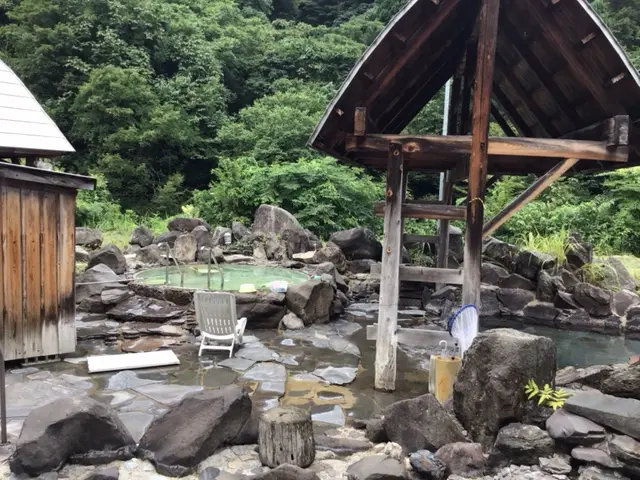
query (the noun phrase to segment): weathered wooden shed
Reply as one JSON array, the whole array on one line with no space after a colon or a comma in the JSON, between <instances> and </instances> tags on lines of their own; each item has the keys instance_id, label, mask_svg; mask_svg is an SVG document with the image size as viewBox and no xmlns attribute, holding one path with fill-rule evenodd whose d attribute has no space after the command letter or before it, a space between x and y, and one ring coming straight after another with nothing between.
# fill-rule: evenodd
<instances>
[{"instance_id":1,"label":"weathered wooden shed","mask_svg":"<svg viewBox=\"0 0 640 480\"><path fill-rule=\"evenodd\" d=\"M19 164L22 158L29 165L35 165L36 159L53 157L75 151L55 124L25 86L8 66L0 60L0 344L5 360L26 359L41 359L75 351L76 344L74 279L75 271L75 199L77 189L93 189L96 183L92 178L53 171Z\"/></svg>"},{"instance_id":2,"label":"weathered wooden shed","mask_svg":"<svg viewBox=\"0 0 640 480\"><path fill-rule=\"evenodd\" d=\"M483 236L488 235L564 173L600 171L640 164L639 141L636 124L640 119L640 77L609 30L585 0L410 0L376 39L355 66L326 111L308 144L347 163L387 170L386 200L375 209L385 220L376 357L376 389L394 390L397 335L397 302L400 279L463 285L463 303L480 306L480 273ZM438 268L423 268L401 265L403 217L439 219ZM447 135L401 135L404 128L451 78L451 97ZM539 179L495 217L484 223L485 188L504 174L538 174ZM440 198L438 202L409 201L404 198L408 171L444 172ZM464 263L462 270L446 268L449 220L466 220ZM452 189L455 182L466 183L468 191L465 205L452 205ZM491 116L502 128L506 137L488 137Z\"/></svg>"}]
</instances>

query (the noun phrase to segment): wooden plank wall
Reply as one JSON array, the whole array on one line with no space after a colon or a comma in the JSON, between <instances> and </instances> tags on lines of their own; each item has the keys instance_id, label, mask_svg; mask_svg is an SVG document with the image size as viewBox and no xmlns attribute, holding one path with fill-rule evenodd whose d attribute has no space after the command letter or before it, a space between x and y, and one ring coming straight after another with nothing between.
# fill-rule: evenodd
<instances>
[{"instance_id":1,"label":"wooden plank wall","mask_svg":"<svg viewBox=\"0 0 640 480\"><path fill-rule=\"evenodd\" d=\"M75 191L64 189L43 189L41 185L21 182L6 181L0 184L0 319L1 344L6 360L34 358L72 352L76 345L74 289Z\"/></svg>"}]
</instances>

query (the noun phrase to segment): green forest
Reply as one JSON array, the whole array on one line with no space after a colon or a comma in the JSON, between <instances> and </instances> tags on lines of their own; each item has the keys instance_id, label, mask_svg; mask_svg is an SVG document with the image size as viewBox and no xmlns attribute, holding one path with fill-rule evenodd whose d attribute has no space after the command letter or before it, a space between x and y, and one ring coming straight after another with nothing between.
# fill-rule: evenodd
<instances>
[{"instance_id":1,"label":"green forest","mask_svg":"<svg viewBox=\"0 0 640 480\"><path fill-rule=\"evenodd\" d=\"M79 193L77 223L114 232L141 222L163 230L166 217L181 214L201 216L214 225L229 224L232 220L251 221L255 208L262 203L278 204L295 214L303 225L325 238L334 231L362 224L381 231L381 223L373 217L372 203L383 196L382 178L373 173L342 165L305 147L307 139L330 99L359 56L404 2L393 0L0 0L0 57L12 67L43 105L78 151L57 161L56 168L98 177L98 189ZM602 253L640 253L640 169L627 169L620 172L562 180L503 226L497 235L516 242L533 233L542 237L576 229ZM640 67L640 0L596 0L593 5L626 49L635 66ZM489 215L496 212L533 179L512 177L501 180L488 193L485 205ZM407 128L414 132L440 132L444 99L439 94ZM414 175L410 179L410 194L419 199L437 195L437 176ZM426 232L434 229L432 222L408 222L407 229Z\"/></svg>"}]
</instances>

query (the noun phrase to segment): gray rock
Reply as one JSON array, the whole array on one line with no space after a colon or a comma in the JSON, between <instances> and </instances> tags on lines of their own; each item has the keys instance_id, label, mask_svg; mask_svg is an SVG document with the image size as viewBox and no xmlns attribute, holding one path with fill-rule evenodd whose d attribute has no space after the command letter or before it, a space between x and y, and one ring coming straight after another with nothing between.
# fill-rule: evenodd
<instances>
[{"instance_id":1,"label":"gray rock","mask_svg":"<svg viewBox=\"0 0 640 480\"><path fill-rule=\"evenodd\" d=\"M348 261L348 271L354 274L364 273L369 274L371 270L372 265L379 263L377 261L370 259L360 259L358 260L354 260Z\"/></svg>"},{"instance_id":2,"label":"gray rock","mask_svg":"<svg viewBox=\"0 0 640 480\"><path fill-rule=\"evenodd\" d=\"M259 232L266 233L282 234L286 230L291 230L303 233L305 231L294 216L287 211L279 207L271 205L264 204L259 206L254 215L253 233Z\"/></svg>"},{"instance_id":3,"label":"gray rock","mask_svg":"<svg viewBox=\"0 0 640 480\"><path fill-rule=\"evenodd\" d=\"M565 309L576 309L581 308L574 300L571 294L564 292L559 291L554 299L553 304L556 308Z\"/></svg>"},{"instance_id":4,"label":"gray rock","mask_svg":"<svg viewBox=\"0 0 640 480\"><path fill-rule=\"evenodd\" d=\"M347 261L345 256L340 248L336 246L332 247L327 246L316 251L313 257L313 263L320 264L325 262L329 262L333 264L340 273L344 273L347 269Z\"/></svg>"},{"instance_id":5,"label":"gray rock","mask_svg":"<svg viewBox=\"0 0 640 480\"><path fill-rule=\"evenodd\" d=\"M529 303L535 299L535 294L530 291L519 289L512 289L500 288L497 293L498 300L508 309L515 312L521 310Z\"/></svg>"},{"instance_id":6,"label":"gray rock","mask_svg":"<svg viewBox=\"0 0 640 480\"><path fill-rule=\"evenodd\" d=\"M287 290L285 299L288 309L295 314L307 325L315 323L323 324L329 322L334 291L331 285L320 280L309 280L305 282L290 286Z\"/></svg>"},{"instance_id":7,"label":"gray rock","mask_svg":"<svg viewBox=\"0 0 640 480\"><path fill-rule=\"evenodd\" d=\"M335 437L324 435L318 435L315 439L317 449L327 450L339 453L345 455L370 450L374 445L369 441L355 439L349 438Z\"/></svg>"},{"instance_id":8,"label":"gray rock","mask_svg":"<svg viewBox=\"0 0 640 480\"><path fill-rule=\"evenodd\" d=\"M585 418L568 412L562 408L555 411L549 418L546 423L546 428L549 434L553 439L558 440L575 445L591 445L602 442L605 437L605 429L591 420Z\"/></svg>"},{"instance_id":9,"label":"gray rock","mask_svg":"<svg viewBox=\"0 0 640 480\"><path fill-rule=\"evenodd\" d=\"M225 240L224 238L225 234L230 233L232 234L231 229L226 227L218 226L213 231L211 240L212 246L221 246L225 245ZM207 245L202 245L205 246Z\"/></svg>"},{"instance_id":10,"label":"gray rock","mask_svg":"<svg viewBox=\"0 0 640 480\"><path fill-rule=\"evenodd\" d=\"M83 227L76 227L75 232L75 244L90 249L96 249L101 247L103 241L103 237L102 232L96 229L89 228Z\"/></svg>"},{"instance_id":11,"label":"gray rock","mask_svg":"<svg viewBox=\"0 0 640 480\"><path fill-rule=\"evenodd\" d=\"M489 456L488 462L491 468L502 467L512 464L517 465L538 465L540 457L546 457L553 454L554 446L554 442L547 432L533 425L526 425L519 423L512 423L500 429L495 442Z\"/></svg>"},{"instance_id":12,"label":"gray rock","mask_svg":"<svg viewBox=\"0 0 640 480\"><path fill-rule=\"evenodd\" d=\"M101 295L102 291L108 289L115 289L124 288L123 284L118 282L122 280L111 268L103 264L99 264L88 269L84 272L76 277L76 302L80 304L80 310L98 313L104 312L104 305L102 304Z\"/></svg>"},{"instance_id":13,"label":"gray rock","mask_svg":"<svg viewBox=\"0 0 640 480\"><path fill-rule=\"evenodd\" d=\"M184 263L191 263L195 261L198 246L196 237L190 234L182 234L176 240L173 249L173 254L177 262Z\"/></svg>"},{"instance_id":14,"label":"gray rock","mask_svg":"<svg viewBox=\"0 0 640 480\"><path fill-rule=\"evenodd\" d=\"M281 364L269 362L259 363L255 365L247 371L244 374L242 378L262 382L269 382L282 383L286 382L287 376L286 368Z\"/></svg>"},{"instance_id":15,"label":"gray rock","mask_svg":"<svg viewBox=\"0 0 640 480\"><path fill-rule=\"evenodd\" d=\"M367 422L365 435L368 440L374 443L381 443L386 442L389 440L385 432L383 419L372 419Z\"/></svg>"},{"instance_id":16,"label":"gray rock","mask_svg":"<svg viewBox=\"0 0 640 480\"><path fill-rule=\"evenodd\" d=\"M312 372L313 374L323 379L333 385L346 385L353 382L357 374L357 367L336 367L330 366L323 368L318 368Z\"/></svg>"},{"instance_id":17,"label":"gray rock","mask_svg":"<svg viewBox=\"0 0 640 480\"><path fill-rule=\"evenodd\" d=\"M86 263L89 261L90 257L90 253L84 248L82 246L76 245L75 248L75 261L81 263Z\"/></svg>"},{"instance_id":18,"label":"gray rock","mask_svg":"<svg viewBox=\"0 0 640 480\"><path fill-rule=\"evenodd\" d=\"M447 413L435 397L431 394L426 394L416 398L396 402L383 409L383 425L387 436L390 440L402 446L405 453L407 454L422 450L434 451L447 444L466 441L461 427L453 417Z\"/></svg>"},{"instance_id":19,"label":"gray rock","mask_svg":"<svg viewBox=\"0 0 640 480\"><path fill-rule=\"evenodd\" d=\"M212 248L210 247L203 247L199 249L196 255L196 260L201 263L208 263L211 255L211 264L214 266L215 262L220 263L224 263L225 259L224 252L221 247L216 246Z\"/></svg>"},{"instance_id":20,"label":"gray rock","mask_svg":"<svg viewBox=\"0 0 640 480\"><path fill-rule=\"evenodd\" d=\"M147 247L153 243L154 235L152 231L148 227L144 226L136 226L133 231L129 243L132 245L138 245L141 247Z\"/></svg>"},{"instance_id":21,"label":"gray rock","mask_svg":"<svg viewBox=\"0 0 640 480\"><path fill-rule=\"evenodd\" d=\"M629 308L626 314L627 319L626 328L627 335L636 338L640 338L640 305Z\"/></svg>"},{"instance_id":22,"label":"gray rock","mask_svg":"<svg viewBox=\"0 0 640 480\"><path fill-rule=\"evenodd\" d=\"M230 385L216 390L207 390L185 397L181 402L151 424L140 442L139 452L153 463L159 473L169 476L182 476L193 471L201 461L212 455L217 448L230 442L238 435L250 417L252 406L248 393L238 386Z\"/></svg>"},{"instance_id":23,"label":"gray rock","mask_svg":"<svg viewBox=\"0 0 640 480\"><path fill-rule=\"evenodd\" d=\"M125 300L134 294L127 288L119 288L117 289L106 289L102 291L100 296L101 300L104 305L115 305Z\"/></svg>"},{"instance_id":24,"label":"gray rock","mask_svg":"<svg viewBox=\"0 0 640 480\"><path fill-rule=\"evenodd\" d=\"M241 371L245 371L252 367L256 362L253 360L249 359L232 357L224 360L220 362L218 362L218 366L226 367L234 370Z\"/></svg>"},{"instance_id":25,"label":"gray rock","mask_svg":"<svg viewBox=\"0 0 640 480\"><path fill-rule=\"evenodd\" d=\"M199 250L204 247L210 248L214 247L213 236L211 232L204 226L200 225L195 228L191 231L191 235L195 237L197 244L197 249Z\"/></svg>"},{"instance_id":26,"label":"gray rock","mask_svg":"<svg viewBox=\"0 0 640 480\"><path fill-rule=\"evenodd\" d=\"M546 302L537 302L529 304L523 309L523 314L529 323L533 323L539 325L554 327L560 312L553 304Z\"/></svg>"},{"instance_id":27,"label":"gray rock","mask_svg":"<svg viewBox=\"0 0 640 480\"><path fill-rule=\"evenodd\" d=\"M574 287L573 296L574 301L580 306L585 309L588 314L597 317L605 317L612 314L611 301L612 303L612 293L590 284L584 283L579 283Z\"/></svg>"},{"instance_id":28,"label":"gray rock","mask_svg":"<svg viewBox=\"0 0 640 480\"><path fill-rule=\"evenodd\" d=\"M626 465L628 469L635 470L636 475L640 474L640 442L639 442L628 436L612 434L608 441L608 446L609 450L614 457Z\"/></svg>"},{"instance_id":29,"label":"gray rock","mask_svg":"<svg viewBox=\"0 0 640 480\"><path fill-rule=\"evenodd\" d=\"M288 330L299 330L304 328L305 326L303 321L293 313L289 313L283 317L282 321L282 325Z\"/></svg>"},{"instance_id":30,"label":"gray rock","mask_svg":"<svg viewBox=\"0 0 640 480\"><path fill-rule=\"evenodd\" d=\"M90 474L83 480L119 480L119 471L117 467L107 467L105 468L98 469Z\"/></svg>"},{"instance_id":31,"label":"gray rock","mask_svg":"<svg viewBox=\"0 0 640 480\"><path fill-rule=\"evenodd\" d=\"M558 283L555 278L551 276L548 272L544 270L540 270L538 275L536 296L540 301L547 302L552 302L555 300L558 289Z\"/></svg>"},{"instance_id":32,"label":"gray rock","mask_svg":"<svg viewBox=\"0 0 640 480\"><path fill-rule=\"evenodd\" d=\"M557 454L552 457L539 459L539 465L542 471L549 473L553 475L562 475L569 474L572 470L570 463L570 457L566 455Z\"/></svg>"},{"instance_id":33,"label":"gray rock","mask_svg":"<svg viewBox=\"0 0 640 480\"><path fill-rule=\"evenodd\" d=\"M122 302L107 312L108 317L121 321L162 322L160 323L182 316L185 311L185 307L177 306L165 301L148 298L133 296Z\"/></svg>"},{"instance_id":34,"label":"gray rock","mask_svg":"<svg viewBox=\"0 0 640 480\"><path fill-rule=\"evenodd\" d=\"M572 449L571 454L572 458L581 462L589 464L597 464L606 468L617 469L622 467L621 463L609 453L599 448L585 447L580 446Z\"/></svg>"},{"instance_id":35,"label":"gray rock","mask_svg":"<svg viewBox=\"0 0 640 480\"><path fill-rule=\"evenodd\" d=\"M593 261L593 246L589 243L583 242L578 234L572 233L569 237L569 244L565 251L566 257L566 264L574 271L579 269Z\"/></svg>"},{"instance_id":36,"label":"gray rock","mask_svg":"<svg viewBox=\"0 0 640 480\"><path fill-rule=\"evenodd\" d=\"M484 449L489 448L502 425L506 422L520 420L525 412L526 397L524 387L530 379L534 379L539 385L551 384L555 376L556 364L556 349L552 339L531 335L511 329L497 329L479 333L467 353L454 387L454 409L457 417L475 441L482 444Z\"/></svg>"},{"instance_id":37,"label":"gray rock","mask_svg":"<svg viewBox=\"0 0 640 480\"><path fill-rule=\"evenodd\" d=\"M287 312L285 304L285 294L268 292L257 292L255 293L236 293L236 304L237 314L239 318L246 317L248 328L253 329L276 329Z\"/></svg>"},{"instance_id":38,"label":"gray rock","mask_svg":"<svg viewBox=\"0 0 640 480\"><path fill-rule=\"evenodd\" d=\"M483 475L486 465L486 460L481 445L476 443L457 442L445 445L436 452L435 456L445 464L449 473L469 478L479 477Z\"/></svg>"},{"instance_id":39,"label":"gray rock","mask_svg":"<svg viewBox=\"0 0 640 480\"><path fill-rule=\"evenodd\" d=\"M374 455L366 457L359 461L349 466L346 473L348 480L406 480L406 469L398 460L384 455Z\"/></svg>"},{"instance_id":40,"label":"gray rock","mask_svg":"<svg viewBox=\"0 0 640 480\"><path fill-rule=\"evenodd\" d=\"M330 241L338 246L342 251L348 260L371 259L380 261L382 253L382 245L373 233L369 229L362 227L358 227L351 229L338 232L331 234Z\"/></svg>"},{"instance_id":41,"label":"gray rock","mask_svg":"<svg viewBox=\"0 0 640 480\"><path fill-rule=\"evenodd\" d=\"M101 403L87 397L72 397L60 399L31 411L24 422L14 453L10 460L11 471L18 474L24 473L33 476L61 468L72 455L80 455L95 452L123 450L135 448L135 442L113 410Z\"/></svg>"},{"instance_id":42,"label":"gray rock","mask_svg":"<svg viewBox=\"0 0 640 480\"><path fill-rule=\"evenodd\" d=\"M431 480L441 480L445 478L446 470L446 465L433 453L427 450L420 450L413 453L409 456L410 463L413 469L423 478Z\"/></svg>"},{"instance_id":43,"label":"gray rock","mask_svg":"<svg viewBox=\"0 0 640 480\"><path fill-rule=\"evenodd\" d=\"M619 398L597 392L592 391L590 392L580 392L565 401L564 408L570 412L588 418L596 423L618 431L634 438L640 441L640 400Z\"/></svg>"},{"instance_id":44,"label":"gray rock","mask_svg":"<svg viewBox=\"0 0 640 480\"><path fill-rule=\"evenodd\" d=\"M162 254L161 249L157 244L152 244L142 248L136 252L136 260L144 264L155 264L159 262Z\"/></svg>"},{"instance_id":45,"label":"gray rock","mask_svg":"<svg viewBox=\"0 0 640 480\"><path fill-rule=\"evenodd\" d=\"M601 390L603 393L613 395L617 397L630 398L640 400L640 363L636 363L635 365L629 365L615 371L607 378L602 383Z\"/></svg>"},{"instance_id":46,"label":"gray rock","mask_svg":"<svg viewBox=\"0 0 640 480\"><path fill-rule=\"evenodd\" d=\"M176 217L169 221L167 225L167 229L171 232L176 232L189 233L194 229L199 226L204 226L210 231L210 225L202 219L198 218L180 217Z\"/></svg>"},{"instance_id":47,"label":"gray rock","mask_svg":"<svg viewBox=\"0 0 640 480\"><path fill-rule=\"evenodd\" d=\"M295 254L307 252L313 249L309 235L304 231L285 229L281 235L281 239L285 246L287 255L290 259Z\"/></svg>"},{"instance_id":48,"label":"gray rock","mask_svg":"<svg viewBox=\"0 0 640 480\"><path fill-rule=\"evenodd\" d=\"M604 263L608 264L615 273L610 283L601 284L601 286L610 290L618 290L625 289L631 291L636 291L636 281L628 270L618 258L614 257L607 257Z\"/></svg>"},{"instance_id":49,"label":"gray rock","mask_svg":"<svg viewBox=\"0 0 640 480\"><path fill-rule=\"evenodd\" d=\"M584 368L577 368L570 366L558 371L555 380L556 386L567 386L571 387L573 385L586 386L600 390L603 381L611 375L614 370L612 366L606 365L595 365Z\"/></svg>"},{"instance_id":50,"label":"gray rock","mask_svg":"<svg viewBox=\"0 0 640 480\"><path fill-rule=\"evenodd\" d=\"M487 316L492 317L501 315L501 305L497 297L498 287L494 286L485 285L481 285L481 301L480 316Z\"/></svg>"},{"instance_id":51,"label":"gray rock","mask_svg":"<svg viewBox=\"0 0 640 480\"><path fill-rule=\"evenodd\" d=\"M91 254L87 267L90 268L96 266L94 265L102 264L106 265L117 274L121 274L125 272L127 264L126 259L118 247L112 244L108 244L101 249Z\"/></svg>"},{"instance_id":52,"label":"gray rock","mask_svg":"<svg viewBox=\"0 0 640 480\"><path fill-rule=\"evenodd\" d=\"M502 288L518 289L527 290L535 292L537 287L535 283L531 280L524 277L518 274L511 274L506 277L502 277L498 283L498 286Z\"/></svg>"},{"instance_id":53,"label":"gray rock","mask_svg":"<svg viewBox=\"0 0 640 480\"><path fill-rule=\"evenodd\" d=\"M620 316L624 316L627 311L631 307L640 304L640 296L633 292L628 290L621 290L621 291L613 293L613 301L612 299L613 309L614 313Z\"/></svg>"},{"instance_id":54,"label":"gray rock","mask_svg":"<svg viewBox=\"0 0 640 480\"><path fill-rule=\"evenodd\" d=\"M497 285L500 283L501 279L509 276L509 272L504 268L498 265L488 262L483 262L481 269L481 282L492 285Z\"/></svg>"},{"instance_id":55,"label":"gray rock","mask_svg":"<svg viewBox=\"0 0 640 480\"><path fill-rule=\"evenodd\" d=\"M244 240L250 233L249 229L245 225L240 222L234 221L231 228L234 241L238 242Z\"/></svg>"},{"instance_id":56,"label":"gray rock","mask_svg":"<svg viewBox=\"0 0 640 480\"><path fill-rule=\"evenodd\" d=\"M176 240L182 233L179 231L168 231L170 232L165 232L157 236L154 240L153 244L162 244L167 243L172 249Z\"/></svg>"},{"instance_id":57,"label":"gray rock","mask_svg":"<svg viewBox=\"0 0 640 480\"><path fill-rule=\"evenodd\" d=\"M629 480L628 478L610 470L603 469L593 466L581 470L578 480Z\"/></svg>"},{"instance_id":58,"label":"gray rock","mask_svg":"<svg viewBox=\"0 0 640 480\"><path fill-rule=\"evenodd\" d=\"M254 480L319 480L319 478L313 471L305 469L295 465L289 464L283 464L272 470L256 477L254 477Z\"/></svg>"},{"instance_id":59,"label":"gray rock","mask_svg":"<svg viewBox=\"0 0 640 480\"><path fill-rule=\"evenodd\" d=\"M508 270L512 271L513 264L518 253L518 248L515 246L489 236L483 243L483 255L496 262Z\"/></svg>"},{"instance_id":60,"label":"gray rock","mask_svg":"<svg viewBox=\"0 0 640 480\"><path fill-rule=\"evenodd\" d=\"M516 267L516 272L526 278L534 281L537 279L539 271L545 269L552 269L555 265L555 259L550 255L541 252L524 250L519 253L515 261Z\"/></svg>"}]
</instances>

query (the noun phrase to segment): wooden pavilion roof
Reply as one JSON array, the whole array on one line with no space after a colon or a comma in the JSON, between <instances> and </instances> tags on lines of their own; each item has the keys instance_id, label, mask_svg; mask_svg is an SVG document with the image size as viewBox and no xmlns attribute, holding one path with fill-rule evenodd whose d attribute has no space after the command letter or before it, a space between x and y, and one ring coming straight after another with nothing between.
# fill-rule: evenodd
<instances>
[{"instance_id":1,"label":"wooden pavilion roof","mask_svg":"<svg viewBox=\"0 0 640 480\"><path fill-rule=\"evenodd\" d=\"M640 77L611 33L585 0L503 0L500 15L492 101L523 137L591 139L588 133L576 137L574 133L617 116L629 116L629 162L595 161L578 162L573 170L602 170L640 164L640 155L636 147L634 122L640 121ZM309 140L309 145L332 156L362 165L385 168L388 154L349 148L349 140L354 131L354 118L357 108L366 107L366 134L399 134L457 71L467 51L474 55L475 21L479 6L477 0L411 0L392 20L358 61L328 108ZM546 172L562 159L555 158L492 156L490 147L489 173L525 174ZM414 170L441 171L454 168L461 159L468 158L468 152L463 148L458 157L426 148L417 154L406 153L407 167Z\"/></svg>"}]
</instances>

